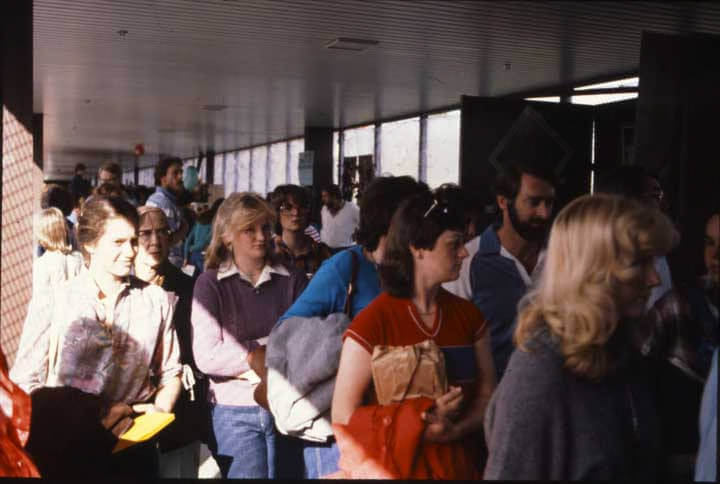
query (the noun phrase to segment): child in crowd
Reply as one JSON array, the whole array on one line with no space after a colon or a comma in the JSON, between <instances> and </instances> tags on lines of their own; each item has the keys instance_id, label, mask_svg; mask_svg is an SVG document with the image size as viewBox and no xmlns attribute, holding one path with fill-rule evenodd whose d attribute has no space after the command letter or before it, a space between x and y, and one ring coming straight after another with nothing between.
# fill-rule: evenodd
<instances>
[{"instance_id":1,"label":"child in crowd","mask_svg":"<svg viewBox=\"0 0 720 484\"><path fill-rule=\"evenodd\" d=\"M60 282L73 278L83 269L83 259L81 253L72 249L68 242L68 229L66 221L60 209L54 207L50 207L36 214L34 222L35 235L40 246L44 249L44 253L33 262L33 296L52 290Z\"/></svg>"}]
</instances>

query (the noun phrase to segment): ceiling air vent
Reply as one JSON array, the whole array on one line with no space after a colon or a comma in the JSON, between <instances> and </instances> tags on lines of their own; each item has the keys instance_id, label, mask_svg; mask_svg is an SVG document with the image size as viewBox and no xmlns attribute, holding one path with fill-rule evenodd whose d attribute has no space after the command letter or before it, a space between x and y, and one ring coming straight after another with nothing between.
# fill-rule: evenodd
<instances>
[{"instance_id":1,"label":"ceiling air vent","mask_svg":"<svg viewBox=\"0 0 720 484\"><path fill-rule=\"evenodd\" d=\"M329 49L361 52L366 50L371 47L376 45L380 42L374 40L350 38L342 37L338 37L325 45L325 48Z\"/></svg>"}]
</instances>

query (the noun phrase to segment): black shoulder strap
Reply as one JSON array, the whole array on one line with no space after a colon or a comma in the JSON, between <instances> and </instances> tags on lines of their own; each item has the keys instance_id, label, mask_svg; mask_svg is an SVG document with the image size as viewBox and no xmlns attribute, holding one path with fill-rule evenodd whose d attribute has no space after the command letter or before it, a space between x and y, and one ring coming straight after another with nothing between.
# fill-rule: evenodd
<instances>
[{"instance_id":1,"label":"black shoulder strap","mask_svg":"<svg viewBox=\"0 0 720 484\"><path fill-rule=\"evenodd\" d=\"M351 305L353 296L355 292L355 284L357 276L358 268L359 264L358 257L355 251L349 250L352 257L352 264L351 277L347 289L347 294L344 309L344 313L349 317L351 317L351 312L352 308Z\"/></svg>"}]
</instances>

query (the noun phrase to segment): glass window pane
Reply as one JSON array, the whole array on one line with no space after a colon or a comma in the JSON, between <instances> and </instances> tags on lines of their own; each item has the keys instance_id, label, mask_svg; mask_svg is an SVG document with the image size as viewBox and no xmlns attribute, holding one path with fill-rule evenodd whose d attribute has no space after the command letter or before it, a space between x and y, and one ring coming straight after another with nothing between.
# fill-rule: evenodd
<instances>
[{"instance_id":1,"label":"glass window pane","mask_svg":"<svg viewBox=\"0 0 720 484\"><path fill-rule=\"evenodd\" d=\"M369 125L367 126L361 127L344 131L344 156L347 157L365 155L373 155L374 151L374 125Z\"/></svg>"},{"instance_id":2,"label":"glass window pane","mask_svg":"<svg viewBox=\"0 0 720 484\"><path fill-rule=\"evenodd\" d=\"M636 98L638 97L638 93L618 93L614 94L603 94L571 96L570 102L574 104L591 105L596 105Z\"/></svg>"},{"instance_id":3,"label":"glass window pane","mask_svg":"<svg viewBox=\"0 0 720 484\"><path fill-rule=\"evenodd\" d=\"M444 183L459 183L460 115L460 109L427 116L427 183L431 188L435 188Z\"/></svg>"},{"instance_id":4,"label":"glass window pane","mask_svg":"<svg viewBox=\"0 0 720 484\"><path fill-rule=\"evenodd\" d=\"M242 150L237 153L237 165L236 173L237 173L233 191L238 192L250 191L250 150Z\"/></svg>"},{"instance_id":5,"label":"glass window pane","mask_svg":"<svg viewBox=\"0 0 720 484\"><path fill-rule=\"evenodd\" d=\"M139 185L142 185L148 187L154 187L154 167L146 167L148 168L143 168L139 170L139 174L138 181Z\"/></svg>"},{"instance_id":6,"label":"glass window pane","mask_svg":"<svg viewBox=\"0 0 720 484\"><path fill-rule=\"evenodd\" d=\"M267 146L260 146L252 149L252 169L250 175L251 179L250 190L259 194L265 197L266 191L267 169L267 160L268 150Z\"/></svg>"},{"instance_id":7,"label":"glass window pane","mask_svg":"<svg viewBox=\"0 0 720 484\"><path fill-rule=\"evenodd\" d=\"M419 117L388 123L382 123L381 128L381 146L380 163L382 173L389 173L395 176L409 175L417 179L419 170Z\"/></svg>"},{"instance_id":8,"label":"glass window pane","mask_svg":"<svg viewBox=\"0 0 720 484\"><path fill-rule=\"evenodd\" d=\"M549 96L545 97L531 97L525 98L525 100L530 101L550 102L555 103L559 103L560 101L560 96Z\"/></svg>"},{"instance_id":9,"label":"glass window pane","mask_svg":"<svg viewBox=\"0 0 720 484\"><path fill-rule=\"evenodd\" d=\"M629 78L621 79L613 81L580 86L573 89L578 90L597 89L604 88L629 87L639 87L639 77L633 77Z\"/></svg>"},{"instance_id":10,"label":"glass window pane","mask_svg":"<svg viewBox=\"0 0 720 484\"><path fill-rule=\"evenodd\" d=\"M225 168L223 176L223 180L225 197L236 191L236 187L238 172L238 161L239 151L226 153L225 162Z\"/></svg>"},{"instance_id":11,"label":"glass window pane","mask_svg":"<svg viewBox=\"0 0 720 484\"><path fill-rule=\"evenodd\" d=\"M333 132L333 177L332 179L334 184L339 184L339 169L338 165L339 159L339 133L341 133L337 130Z\"/></svg>"},{"instance_id":12,"label":"glass window pane","mask_svg":"<svg viewBox=\"0 0 720 484\"><path fill-rule=\"evenodd\" d=\"M269 191L274 190L278 185L286 184L287 158L287 142L278 142L270 145L270 160L268 178L268 185Z\"/></svg>"},{"instance_id":13,"label":"glass window pane","mask_svg":"<svg viewBox=\"0 0 720 484\"><path fill-rule=\"evenodd\" d=\"M225 153L215 154L214 163L214 184L224 184L225 164Z\"/></svg>"},{"instance_id":14,"label":"glass window pane","mask_svg":"<svg viewBox=\"0 0 720 484\"><path fill-rule=\"evenodd\" d=\"M298 174L299 157L300 153L304 151L304 138L300 138L289 141L290 161L289 159L290 167L290 178L289 183L295 184L299 184L299 172Z\"/></svg>"}]
</instances>

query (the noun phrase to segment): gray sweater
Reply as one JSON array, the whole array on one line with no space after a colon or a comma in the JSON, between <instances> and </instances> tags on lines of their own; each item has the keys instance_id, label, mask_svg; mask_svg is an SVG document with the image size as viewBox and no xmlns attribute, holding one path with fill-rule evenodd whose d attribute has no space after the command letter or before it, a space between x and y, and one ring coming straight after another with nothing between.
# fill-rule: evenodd
<instances>
[{"instance_id":1,"label":"gray sweater","mask_svg":"<svg viewBox=\"0 0 720 484\"><path fill-rule=\"evenodd\" d=\"M644 362L635 360L629 362L613 375L596 383L577 377L563 367L563 358L555 351L549 335L545 332L535 339L532 352L515 350L504 375L489 405L485 419L485 430L489 454L484 479L525 480L640 479L655 480L659 441L659 429L645 374Z\"/></svg>"}]
</instances>

